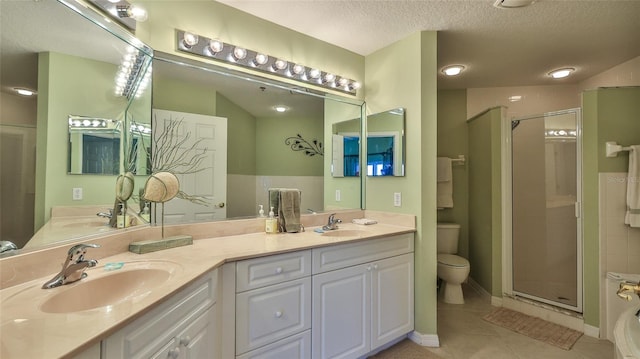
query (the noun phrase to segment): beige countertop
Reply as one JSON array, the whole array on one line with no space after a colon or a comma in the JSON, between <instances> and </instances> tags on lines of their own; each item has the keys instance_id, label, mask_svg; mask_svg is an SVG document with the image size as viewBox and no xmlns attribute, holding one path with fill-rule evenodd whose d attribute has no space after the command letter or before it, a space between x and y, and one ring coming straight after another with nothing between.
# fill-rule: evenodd
<instances>
[{"instance_id":1,"label":"beige countertop","mask_svg":"<svg viewBox=\"0 0 640 359\"><path fill-rule=\"evenodd\" d=\"M361 231L357 236L339 237L324 236L313 231L315 227L308 228L305 233L285 234L273 234L257 233L217 237L194 240L192 245L139 255L129 252L120 253L100 259L97 267L87 270L88 277L78 282L51 289L40 289L43 283L53 277L56 273L5 288L0 291L0 357L5 359L16 358L48 358L72 356L93 345L149 310L199 277L227 262L262 256L311 248L414 232L416 227L380 223L368 226L347 223L339 225L341 230L357 229ZM125 262L124 266L116 271L125 271L144 265L172 267L171 278L155 290L109 306L70 313L46 313L41 310L42 304L57 293L71 289L76 284L113 273L105 271L104 264L113 262ZM90 260L92 253L98 253L101 249L91 249L87 256Z\"/></svg>"}]
</instances>

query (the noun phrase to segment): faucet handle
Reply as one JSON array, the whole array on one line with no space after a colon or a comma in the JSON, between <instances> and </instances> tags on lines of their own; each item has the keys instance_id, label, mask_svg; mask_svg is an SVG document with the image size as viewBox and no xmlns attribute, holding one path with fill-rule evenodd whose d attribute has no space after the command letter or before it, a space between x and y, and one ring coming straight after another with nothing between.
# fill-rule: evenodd
<instances>
[{"instance_id":1,"label":"faucet handle","mask_svg":"<svg viewBox=\"0 0 640 359\"><path fill-rule=\"evenodd\" d=\"M86 254L86 250L89 248L98 248L101 246L97 244L87 244L81 243L83 244L78 244L73 246L69 249L68 254L67 261L73 261L78 262L84 260L84 254ZM73 259L76 258L75 260Z\"/></svg>"}]
</instances>

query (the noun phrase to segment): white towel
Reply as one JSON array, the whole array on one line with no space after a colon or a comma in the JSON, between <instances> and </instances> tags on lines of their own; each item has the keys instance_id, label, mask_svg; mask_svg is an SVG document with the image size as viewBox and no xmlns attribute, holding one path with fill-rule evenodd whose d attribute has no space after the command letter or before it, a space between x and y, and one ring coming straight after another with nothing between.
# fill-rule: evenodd
<instances>
[{"instance_id":1,"label":"white towel","mask_svg":"<svg viewBox=\"0 0 640 359\"><path fill-rule=\"evenodd\" d=\"M442 182L451 181L452 177L452 163L450 158L446 157L437 157L437 182Z\"/></svg>"},{"instance_id":2,"label":"white towel","mask_svg":"<svg viewBox=\"0 0 640 359\"><path fill-rule=\"evenodd\" d=\"M627 181L627 210L625 218L625 224L627 224L631 227L635 227L640 228L640 145L632 145L629 154L629 169Z\"/></svg>"},{"instance_id":3,"label":"white towel","mask_svg":"<svg viewBox=\"0 0 640 359\"><path fill-rule=\"evenodd\" d=\"M452 176L451 159L447 157L437 157L437 208L453 208L453 189Z\"/></svg>"}]
</instances>

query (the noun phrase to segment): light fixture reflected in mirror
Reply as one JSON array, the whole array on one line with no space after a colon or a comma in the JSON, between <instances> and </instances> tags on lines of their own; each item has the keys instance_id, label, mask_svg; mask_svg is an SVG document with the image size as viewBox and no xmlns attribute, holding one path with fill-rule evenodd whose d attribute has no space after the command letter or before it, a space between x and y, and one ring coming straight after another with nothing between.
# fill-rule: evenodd
<instances>
[{"instance_id":1,"label":"light fixture reflected in mirror","mask_svg":"<svg viewBox=\"0 0 640 359\"><path fill-rule=\"evenodd\" d=\"M574 69L576 68L563 68L555 70L554 70L548 73L548 75L555 79L558 79L567 77L576 70Z\"/></svg>"},{"instance_id":2,"label":"light fixture reflected in mirror","mask_svg":"<svg viewBox=\"0 0 640 359\"><path fill-rule=\"evenodd\" d=\"M462 65L451 65L443 68L442 71L445 75L450 76L455 76L460 74L466 68Z\"/></svg>"}]
</instances>

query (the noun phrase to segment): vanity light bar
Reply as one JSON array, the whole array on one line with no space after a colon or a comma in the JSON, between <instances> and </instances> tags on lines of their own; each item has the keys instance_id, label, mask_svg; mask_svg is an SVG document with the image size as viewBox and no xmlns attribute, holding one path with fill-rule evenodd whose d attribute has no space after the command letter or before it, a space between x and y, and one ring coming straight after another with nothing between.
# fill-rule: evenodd
<instances>
[{"instance_id":1,"label":"vanity light bar","mask_svg":"<svg viewBox=\"0 0 640 359\"><path fill-rule=\"evenodd\" d=\"M181 30L176 30L177 40L177 50L236 65L311 84L354 95L361 85L356 81L314 68L310 68L300 64L281 59L235 45L224 43L217 39L208 38L192 33Z\"/></svg>"},{"instance_id":2,"label":"vanity light bar","mask_svg":"<svg viewBox=\"0 0 640 359\"><path fill-rule=\"evenodd\" d=\"M131 46L130 46L127 53L123 57L116 76L116 87L115 92L117 96L123 96L129 99L133 96L140 97L141 93L145 90L148 84L151 73L151 67L148 68L142 79L140 79L145 68L145 61L146 55L142 53L138 50Z\"/></svg>"}]
</instances>

